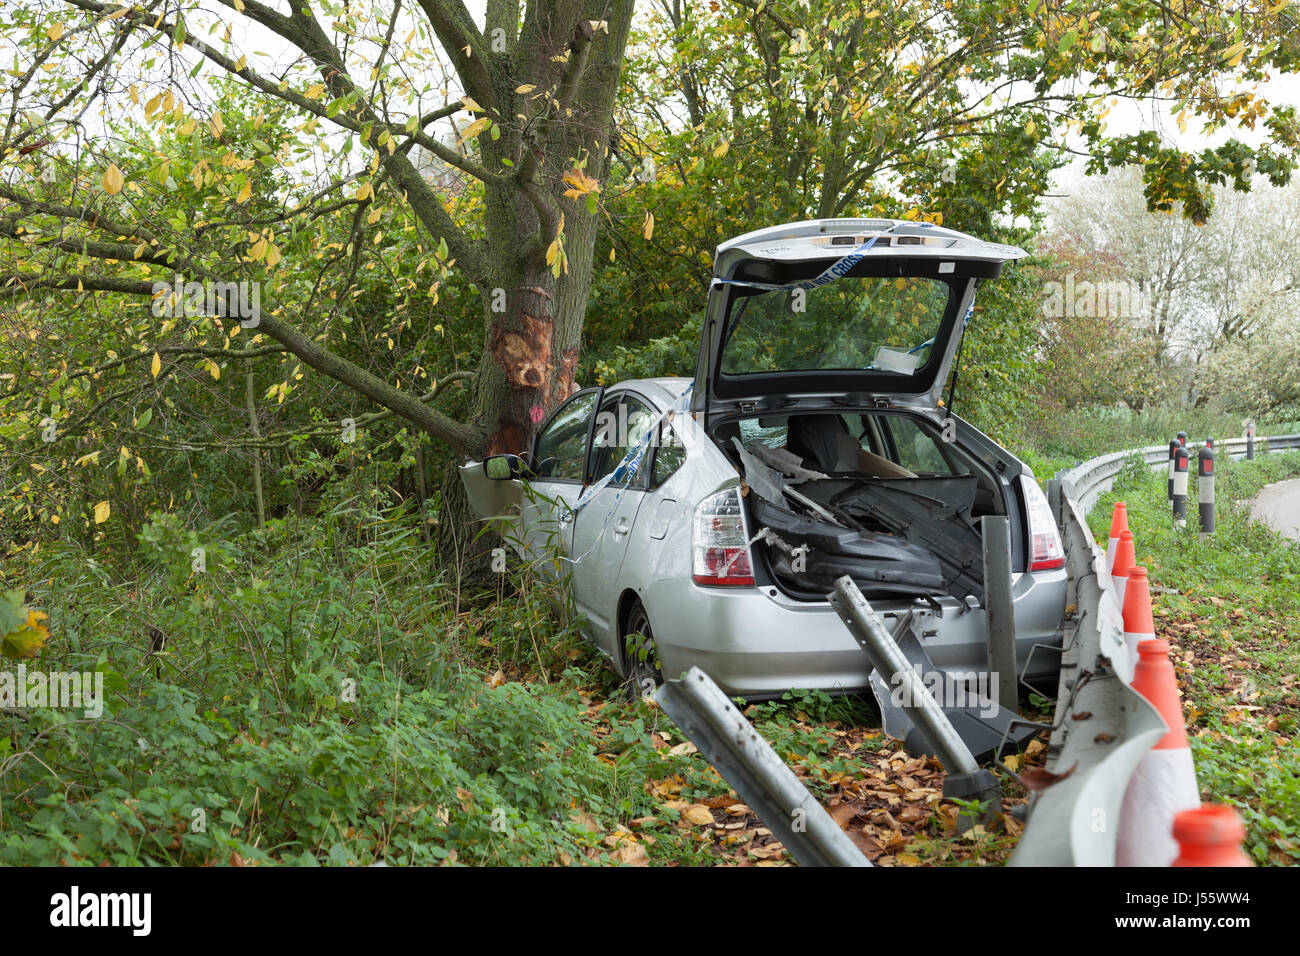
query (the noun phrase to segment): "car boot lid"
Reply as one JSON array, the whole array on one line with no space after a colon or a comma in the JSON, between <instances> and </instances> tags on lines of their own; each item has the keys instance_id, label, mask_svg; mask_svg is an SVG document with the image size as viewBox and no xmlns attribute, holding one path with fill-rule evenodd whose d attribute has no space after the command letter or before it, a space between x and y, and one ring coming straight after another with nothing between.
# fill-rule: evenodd
<instances>
[{"instance_id":1,"label":"car boot lid","mask_svg":"<svg viewBox=\"0 0 1300 956\"><path fill-rule=\"evenodd\" d=\"M998 277L1005 264L1027 256L1019 247L989 242L929 223L884 219L829 219L785 224L757 230L727 241L717 248L707 313L697 364L693 410L715 412L769 406L774 399L786 407L838 395L856 395L874 403L936 409L972 308L977 282ZM812 299L829 283L894 279L901 290L898 309L914 308L926 293L915 286L934 288L929 314L915 322L919 342L863 341L855 364L825 353L810 360L801 355L791 367L780 366L780 349L818 348L828 334L815 315L795 309L768 333L781 346L771 363L748 362L750 351L767 358L760 332L735 345L745 298L768 293ZM840 330L851 340L857 330L845 327Z\"/></svg>"}]
</instances>

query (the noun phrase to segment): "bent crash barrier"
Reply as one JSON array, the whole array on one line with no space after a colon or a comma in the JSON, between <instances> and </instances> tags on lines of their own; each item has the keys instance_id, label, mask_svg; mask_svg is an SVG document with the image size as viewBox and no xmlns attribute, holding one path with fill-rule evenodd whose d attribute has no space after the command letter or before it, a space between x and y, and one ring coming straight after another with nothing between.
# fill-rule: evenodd
<instances>
[{"instance_id":1,"label":"bent crash barrier","mask_svg":"<svg viewBox=\"0 0 1300 956\"><path fill-rule=\"evenodd\" d=\"M1172 450L1160 445L1092 458L1048 482L1048 497L1062 535L1069 583L1067 605L1075 609L1065 622L1061 654L1058 696L1046 767L1049 783L1033 794L1026 827L1009 863L1014 866L1250 865L1239 849L1242 828L1230 808L1200 806L1167 642L1155 640L1145 568L1132 567L1123 598L1110 572L1120 537L1131 537L1121 502L1106 551L1094 543L1085 515L1135 453L1152 468L1163 469ZM660 704L803 865L869 865L829 817L707 676L696 667L680 679L667 681L657 694ZM940 706L923 683L924 663L903 650L911 631L905 617L890 631L848 575L837 580L829 600L873 664L872 686L886 720L886 731L909 747L938 755L952 782L944 796L974 797L990 808L998 806L996 778L978 765L966 739L955 730L950 709ZM1256 439L1252 432L1246 439L1221 441L1220 454L1233 457L1300 448L1300 435ZM1033 733L1042 726L999 712L992 726L1002 728L1003 740L984 755L998 755L1016 727ZM901 689L906 724L889 726L894 693L882 698L882 689Z\"/></svg>"}]
</instances>

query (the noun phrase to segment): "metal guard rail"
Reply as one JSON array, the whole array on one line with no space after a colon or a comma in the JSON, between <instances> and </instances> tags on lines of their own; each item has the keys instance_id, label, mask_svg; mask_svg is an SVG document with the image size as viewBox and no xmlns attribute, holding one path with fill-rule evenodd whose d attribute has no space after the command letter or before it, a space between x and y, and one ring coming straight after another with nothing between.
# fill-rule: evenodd
<instances>
[{"instance_id":1,"label":"metal guard rail","mask_svg":"<svg viewBox=\"0 0 1300 956\"><path fill-rule=\"evenodd\" d=\"M1058 472L1055 479L1062 484L1064 495L1075 499L1080 504L1083 515L1087 515L1100 495L1110 488L1114 480L1132 455L1141 455L1147 464L1153 468L1168 464L1168 445L1160 445L1127 450L1103 455L1081 463L1069 470ZM1300 434L1256 438L1256 454L1300 449ZM1236 458L1245 457L1247 438L1216 440L1215 449L1218 454Z\"/></svg>"},{"instance_id":2,"label":"metal guard rail","mask_svg":"<svg viewBox=\"0 0 1300 956\"><path fill-rule=\"evenodd\" d=\"M1015 866L1113 866L1121 802L1129 780L1143 754L1162 736L1166 728L1158 713L1107 666L1106 649L1122 642L1122 614L1106 568L1104 551L1095 544L1085 516L1135 453L1154 469L1168 463L1168 446L1151 446L1099 456L1060 473L1048 483L1048 494L1061 529L1069 578L1067 605L1077 608L1064 629L1055 729L1052 733L1046 769L1060 777L1036 794L1025 830L1009 863ZM1300 449L1300 434L1256 438L1256 454ZM1238 458L1245 455L1246 438L1216 441L1218 453Z\"/></svg>"}]
</instances>

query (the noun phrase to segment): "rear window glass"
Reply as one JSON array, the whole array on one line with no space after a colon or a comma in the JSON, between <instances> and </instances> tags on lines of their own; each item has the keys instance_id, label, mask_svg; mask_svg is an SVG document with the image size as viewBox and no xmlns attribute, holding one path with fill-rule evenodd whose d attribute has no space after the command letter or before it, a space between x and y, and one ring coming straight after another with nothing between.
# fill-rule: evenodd
<instances>
[{"instance_id":1,"label":"rear window glass","mask_svg":"<svg viewBox=\"0 0 1300 956\"><path fill-rule=\"evenodd\" d=\"M721 372L728 376L780 371L869 370L910 376L926 364L954 290L944 281L920 277L869 277L840 279L812 289L755 291L739 285L730 303L721 360Z\"/></svg>"},{"instance_id":2,"label":"rear window glass","mask_svg":"<svg viewBox=\"0 0 1300 956\"><path fill-rule=\"evenodd\" d=\"M937 441L910 419L902 417L889 417L888 421L897 451L897 463L919 475L934 475L947 476L959 473L966 473L966 469L954 470L940 449Z\"/></svg>"}]
</instances>

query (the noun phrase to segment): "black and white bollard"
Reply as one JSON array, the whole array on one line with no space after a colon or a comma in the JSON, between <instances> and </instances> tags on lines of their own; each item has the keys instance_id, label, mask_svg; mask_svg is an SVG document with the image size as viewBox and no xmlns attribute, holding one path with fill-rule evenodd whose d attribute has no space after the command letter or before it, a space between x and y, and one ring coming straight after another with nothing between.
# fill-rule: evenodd
<instances>
[{"instance_id":1,"label":"black and white bollard","mask_svg":"<svg viewBox=\"0 0 1300 956\"><path fill-rule=\"evenodd\" d=\"M1176 453L1181 444L1177 438L1169 440L1167 498L1172 501L1173 496L1175 465Z\"/></svg>"},{"instance_id":2,"label":"black and white bollard","mask_svg":"<svg viewBox=\"0 0 1300 956\"><path fill-rule=\"evenodd\" d=\"M1213 439L1207 439L1206 445L1198 451L1198 497L1200 530L1202 538L1213 534L1215 529L1215 482L1214 467L1215 453L1213 447Z\"/></svg>"},{"instance_id":3,"label":"black and white bollard","mask_svg":"<svg viewBox=\"0 0 1300 956\"><path fill-rule=\"evenodd\" d=\"M1247 441L1246 450L1246 460L1254 460L1255 456L1255 425L1253 421L1248 423L1246 437Z\"/></svg>"},{"instance_id":4,"label":"black and white bollard","mask_svg":"<svg viewBox=\"0 0 1300 956\"><path fill-rule=\"evenodd\" d=\"M1180 445L1176 452L1172 501L1172 510L1175 527L1184 527L1186 522L1186 504L1188 485L1189 454L1185 446Z\"/></svg>"}]
</instances>

